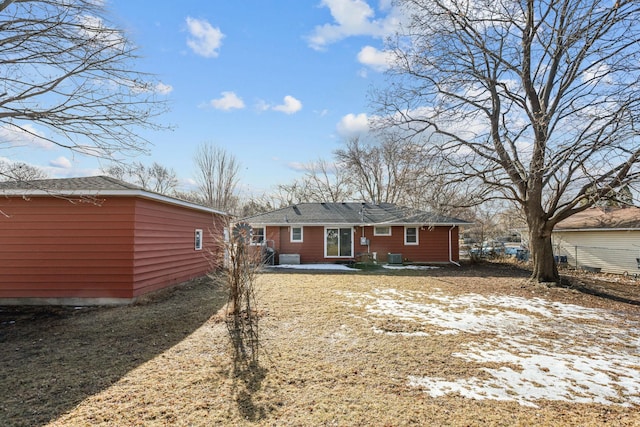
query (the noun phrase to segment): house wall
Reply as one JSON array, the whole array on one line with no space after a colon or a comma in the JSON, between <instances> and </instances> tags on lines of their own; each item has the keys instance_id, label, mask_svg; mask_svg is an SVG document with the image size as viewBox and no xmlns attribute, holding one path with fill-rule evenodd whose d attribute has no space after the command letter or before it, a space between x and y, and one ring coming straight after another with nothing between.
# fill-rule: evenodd
<instances>
[{"instance_id":1,"label":"house wall","mask_svg":"<svg viewBox=\"0 0 640 427\"><path fill-rule=\"evenodd\" d=\"M96 298L115 299L132 297L133 255L134 199L104 200L101 205L90 202L71 203L64 199L49 197L33 197L27 200L18 197L0 198L0 210L6 215L0 215L0 299L20 298L27 304L34 298L51 299L44 302L59 298Z\"/></svg>"},{"instance_id":2,"label":"house wall","mask_svg":"<svg viewBox=\"0 0 640 427\"><path fill-rule=\"evenodd\" d=\"M382 262L386 262L388 253L401 254L404 260L411 262L449 262L449 231L451 227L420 227L418 237L419 245L404 245L404 226L393 226L391 232L391 236L373 236L373 227L364 227L364 236L370 240L370 252L376 252L378 260ZM456 262L459 260L458 237L458 226L451 231L451 259ZM359 245L362 234L362 228L358 227L356 233L356 253L361 252L367 252L367 246L363 246Z\"/></svg>"},{"instance_id":3,"label":"house wall","mask_svg":"<svg viewBox=\"0 0 640 427\"><path fill-rule=\"evenodd\" d=\"M568 266L581 268L585 266L602 268L602 272L618 274L633 274L640 273L636 260L640 255L640 230L619 231L609 230L605 231L577 231L567 232L557 231L552 234L554 255L567 256Z\"/></svg>"},{"instance_id":4,"label":"house wall","mask_svg":"<svg viewBox=\"0 0 640 427\"><path fill-rule=\"evenodd\" d=\"M135 199L135 229L133 263L133 297L152 291L189 280L203 275L220 265L220 239L222 239L222 217L205 212L167 204L145 199ZM203 250L195 250L195 229L203 229Z\"/></svg>"},{"instance_id":5,"label":"house wall","mask_svg":"<svg viewBox=\"0 0 640 427\"><path fill-rule=\"evenodd\" d=\"M281 254L300 254L300 263L311 263L332 262L336 261L335 257L329 260L324 258L324 227L318 226L307 226L303 227L303 242L290 242L290 227L273 227L277 229L278 239L280 243L278 252Z\"/></svg>"},{"instance_id":6,"label":"house wall","mask_svg":"<svg viewBox=\"0 0 640 427\"><path fill-rule=\"evenodd\" d=\"M203 274L212 269L204 254L216 247L209 232L214 222L211 214L132 197L112 197L101 200L99 204L88 202L71 203L65 199L49 197L33 197L27 200L18 197L0 198L0 223L0 304L103 304L127 302L144 293L178 283ZM197 227L203 229L203 251L194 251L194 232Z\"/></svg>"},{"instance_id":7,"label":"house wall","mask_svg":"<svg viewBox=\"0 0 640 427\"><path fill-rule=\"evenodd\" d=\"M449 233L450 227L419 228L419 245L404 245L404 226L393 226L391 236L373 236L373 227L366 227L354 227L354 257L360 253L377 252L378 261L387 262L387 253L398 253L411 262L449 262ZM300 254L300 263L310 263L335 262L344 258L324 258L324 226L305 226L303 233L303 242L290 242L290 227L267 227L267 238L277 243L275 247L279 254ZM455 227L451 232L451 259L457 262L459 258L458 237L459 228ZM360 245L360 239L363 235L370 240L370 246Z\"/></svg>"}]
</instances>

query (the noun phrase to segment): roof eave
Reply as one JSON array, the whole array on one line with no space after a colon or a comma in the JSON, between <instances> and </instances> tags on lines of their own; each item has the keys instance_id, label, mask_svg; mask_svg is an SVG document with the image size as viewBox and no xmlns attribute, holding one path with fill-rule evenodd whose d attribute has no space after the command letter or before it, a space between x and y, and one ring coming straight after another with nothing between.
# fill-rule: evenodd
<instances>
[{"instance_id":1,"label":"roof eave","mask_svg":"<svg viewBox=\"0 0 640 427\"><path fill-rule=\"evenodd\" d=\"M640 228L635 228L625 227L623 228L573 228L559 229L557 228L552 231L555 232L581 232L594 231L598 232L611 231L640 231Z\"/></svg>"},{"instance_id":2,"label":"roof eave","mask_svg":"<svg viewBox=\"0 0 640 427\"><path fill-rule=\"evenodd\" d=\"M137 189L121 190L60 190L62 191L51 190L47 191L43 190L6 189L8 190L0 190L0 196L21 197L37 197L46 196L50 197L54 196L59 197L106 197L110 196L121 197L139 197L174 205L225 216L230 216L230 214L216 209L210 208L190 202L159 194Z\"/></svg>"},{"instance_id":3,"label":"roof eave","mask_svg":"<svg viewBox=\"0 0 640 427\"><path fill-rule=\"evenodd\" d=\"M449 227L454 226L460 226L471 225L474 223L454 223L450 222L442 223L421 223L411 222L405 223L391 222L369 223L359 223L347 222L343 223L335 222L321 222L315 223L293 222L269 222L243 221L250 224L260 226L335 226L355 226L359 227L368 226L423 226L430 227L445 226Z\"/></svg>"}]
</instances>

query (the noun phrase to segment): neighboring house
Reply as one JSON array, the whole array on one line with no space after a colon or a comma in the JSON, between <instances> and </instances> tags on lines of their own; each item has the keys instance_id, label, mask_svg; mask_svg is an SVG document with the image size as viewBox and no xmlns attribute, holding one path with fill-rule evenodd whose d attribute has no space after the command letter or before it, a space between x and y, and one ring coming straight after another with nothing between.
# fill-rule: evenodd
<instances>
[{"instance_id":1,"label":"neighboring house","mask_svg":"<svg viewBox=\"0 0 640 427\"><path fill-rule=\"evenodd\" d=\"M588 209L569 218L557 224L552 234L555 255L566 259L569 266L590 270L599 268L603 272L619 274L635 274L640 273L637 258L640 258L640 208L635 207L617 208L598 208Z\"/></svg>"},{"instance_id":2,"label":"neighboring house","mask_svg":"<svg viewBox=\"0 0 640 427\"><path fill-rule=\"evenodd\" d=\"M275 250L276 258L281 264L298 263L327 263L351 261L364 255L382 262L458 263L459 258L458 236L460 227L471 223L457 219L397 206L392 204L346 203L302 203L242 219L253 227L253 245L264 245Z\"/></svg>"},{"instance_id":3,"label":"neighboring house","mask_svg":"<svg viewBox=\"0 0 640 427\"><path fill-rule=\"evenodd\" d=\"M213 269L212 256L220 251L226 214L182 200L147 191L137 186L104 176L0 183L0 304L75 304L80 305L130 303L140 296L205 274Z\"/></svg>"}]
</instances>

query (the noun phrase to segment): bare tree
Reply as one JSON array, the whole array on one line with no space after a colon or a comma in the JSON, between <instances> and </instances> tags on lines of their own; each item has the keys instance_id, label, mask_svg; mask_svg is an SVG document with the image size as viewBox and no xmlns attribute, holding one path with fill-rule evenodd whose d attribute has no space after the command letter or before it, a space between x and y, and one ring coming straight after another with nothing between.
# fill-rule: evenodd
<instances>
[{"instance_id":1,"label":"bare tree","mask_svg":"<svg viewBox=\"0 0 640 427\"><path fill-rule=\"evenodd\" d=\"M273 205L280 207L288 206L294 204L309 202L308 194L304 180L295 180L289 183L277 185L276 189L270 196L274 201Z\"/></svg>"},{"instance_id":2,"label":"bare tree","mask_svg":"<svg viewBox=\"0 0 640 427\"><path fill-rule=\"evenodd\" d=\"M319 159L304 166L305 174L301 179L294 180L291 184L279 184L278 189L277 198L285 205L289 205L294 203L313 202L340 202L351 200L353 196L353 188L347 172L341 165L329 162L323 159Z\"/></svg>"},{"instance_id":3,"label":"bare tree","mask_svg":"<svg viewBox=\"0 0 640 427\"><path fill-rule=\"evenodd\" d=\"M406 28L388 44L397 59L389 74L393 82L376 99L386 126L398 127L427 142L455 173L449 178L471 182L489 198L507 199L521 206L526 217L533 262L532 278L541 282L559 282L559 276L552 253L551 232L558 222L589 207L597 199L638 180L640 157L639 131L640 115L640 2L625 0L526 0L519 2L474 2L467 0L397 0L409 18Z\"/></svg>"},{"instance_id":4,"label":"bare tree","mask_svg":"<svg viewBox=\"0 0 640 427\"><path fill-rule=\"evenodd\" d=\"M353 193L353 189L350 183L347 171L338 163L334 163L321 159L310 163L306 167L306 171L304 179L306 190L308 194L308 201L313 202L343 202L351 199Z\"/></svg>"},{"instance_id":5,"label":"bare tree","mask_svg":"<svg viewBox=\"0 0 640 427\"><path fill-rule=\"evenodd\" d=\"M20 162L15 162L0 161L0 181L29 181L49 178L49 175L43 170L35 166Z\"/></svg>"},{"instance_id":6,"label":"bare tree","mask_svg":"<svg viewBox=\"0 0 640 427\"><path fill-rule=\"evenodd\" d=\"M239 217L243 218L267 212L273 210L273 206L272 201L265 195L260 196L254 196L249 199L242 202L238 215Z\"/></svg>"},{"instance_id":7,"label":"bare tree","mask_svg":"<svg viewBox=\"0 0 640 427\"><path fill-rule=\"evenodd\" d=\"M172 168L167 168L155 162L150 166L146 166L140 162L129 164L115 163L101 170L102 172L117 179L137 185L147 190L163 194L171 195L175 195L178 182L176 173Z\"/></svg>"},{"instance_id":8,"label":"bare tree","mask_svg":"<svg viewBox=\"0 0 640 427\"><path fill-rule=\"evenodd\" d=\"M0 6L0 123L5 135L10 135L1 144L30 142L34 144L57 145L85 154L112 159L116 154L135 155L146 150L146 141L139 136L138 127L158 128L151 119L165 110L165 104L156 97L158 85L150 75L134 70L134 49L121 30L115 28L108 22L101 2L90 0L55 1L51 0L2 0Z\"/></svg>"},{"instance_id":9,"label":"bare tree","mask_svg":"<svg viewBox=\"0 0 640 427\"><path fill-rule=\"evenodd\" d=\"M336 161L340 164L354 189L360 196L360 200L376 203L393 203L408 204L418 207L413 197L417 192L424 193L424 186L430 175L430 162L421 146L390 134L382 134L379 140L364 142L359 138L354 138L346 142L346 147L335 151Z\"/></svg>"},{"instance_id":10,"label":"bare tree","mask_svg":"<svg viewBox=\"0 0 640 427\"><path fill-rule=\"evenodd\" d=\"M156 192L164 194L174 194L178 182L176 173L172 168L167 168L155 162L154 162L149 169L149 173L152 178L153 187L151 189Z\"/></svg>"},{"instance_id":11,"label":"bare tree","mask_svg":"<svg viewBox=\"0 0 640 427\"><path fill-rule=\"evenodd\" d=\"M225 211L232 211L237 207L238 199L236 192L239 180L239 164L235 157L222 148L214 146L210 144L203 144L198 147L194 159L197 171L196 180L199 190L202 194L206 205L218 209Z\"/></svg>"}]
</instances>

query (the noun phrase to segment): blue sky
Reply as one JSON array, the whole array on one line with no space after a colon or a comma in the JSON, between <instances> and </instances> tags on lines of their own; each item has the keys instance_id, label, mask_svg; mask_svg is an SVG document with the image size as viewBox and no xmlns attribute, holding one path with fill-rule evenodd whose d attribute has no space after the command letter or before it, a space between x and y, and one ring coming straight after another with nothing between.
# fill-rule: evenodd
<instances>
[{"instance_id":1,"label":"blue sky","mask_svg":"<svg viewBox=\"0 0 640 427\"><path fill-rule=\"evenodd\" d=\"M193 177L193 158L198 144L209 143L223 147L241 162L241 184L245 192L262 193L300 176L300 165L322 158L328 159L349 137L365 130L370 108L368 94L372 87L383 82L384 56L381 52L384 36L391 34L398 19L388 0L374 1L370 0L208 1L194 0L146 2L126 0L105 0L110 18L123 29L139 48L138 69L154 73L163 84L157 88L170 101L171 111L159 118L161 122L176 127L171 132L140 132L153 143L151 156L133 159L148 164L155 161L176 171L185 190ZM97 175L100 165L96 159L75 155L62 149L36 150L21 147L4 156L16 161L24 161L45 168L54 177Z\"/></svg>"}]
</instances>

